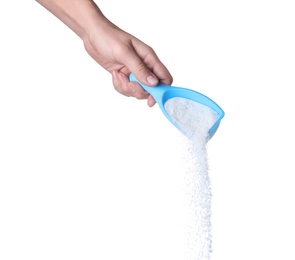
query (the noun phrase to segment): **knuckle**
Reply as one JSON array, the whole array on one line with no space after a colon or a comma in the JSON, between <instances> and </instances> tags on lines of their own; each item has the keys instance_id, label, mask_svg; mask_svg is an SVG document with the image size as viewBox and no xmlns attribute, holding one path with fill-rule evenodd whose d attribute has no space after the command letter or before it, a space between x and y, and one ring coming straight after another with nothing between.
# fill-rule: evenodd
<instances>
[{"instance_id":1,"label":"knuckle","mask_svg":"<svg viewBox=\"0 0 295 260\"><path fill-rule=\"evenodd\" d=\"M138 62L137 69L139 73L143 73L148 72L148 69L145 63L144 62L140 62L139 64Z\"/></svg>"}]
</instances>

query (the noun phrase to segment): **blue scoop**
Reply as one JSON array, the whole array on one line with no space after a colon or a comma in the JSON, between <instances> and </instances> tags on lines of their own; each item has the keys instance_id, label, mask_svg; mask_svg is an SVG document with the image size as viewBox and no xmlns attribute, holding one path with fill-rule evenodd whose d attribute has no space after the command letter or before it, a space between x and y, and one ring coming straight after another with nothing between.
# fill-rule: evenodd
<instances>
[{"instance_id":1,"label":"blue scoop","mask_svg":"<svg viewBox=\"0 0 295 260\"><path fill-rule=\"evenodd\" d=\"M147 86L138 81L132 73L131 73L128 80L137 82L145 91L152 95L155 100L166 117L171 123L181 131L183 130L175 123L167 112L164 106L165 103L168 99L177 97L184 98L197 102L210 108L216 112L218 116L217 120L215 122L212 127L208 130L209 139L211 139L217 130L219 126L221 120L224 116L224 111L212 100L206 96L196 91L189 89L172 86L167 85L160 83L153 87Z\"/></svg>"}]
</instances>

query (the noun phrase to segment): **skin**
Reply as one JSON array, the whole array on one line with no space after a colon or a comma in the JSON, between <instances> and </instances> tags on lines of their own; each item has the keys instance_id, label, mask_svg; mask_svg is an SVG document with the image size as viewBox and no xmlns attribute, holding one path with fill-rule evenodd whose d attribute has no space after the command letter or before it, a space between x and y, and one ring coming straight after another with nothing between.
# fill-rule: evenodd
<instances>
[{"instance_id":1,"label":"skin","mask_svg":"<svg viewBox=\"0 0 295 260\"><path fill-rule=\"evenodd\" d=\"M148 106L152 107L156 103L152 96L143 90L138 83L128 81L131 71L139 81L144 84L150 86L155 86L160 82L168 85L172 84L173 78L168 70L158 57L152 48L135 37L119 28L105 17L97 5L92 0L35 0L39 3L64 23L82 39L87 52L98 64L111 73L113 85L116 91L128 97L134 97L138 99L147 99Z\"/></svg>"}]
</instances>

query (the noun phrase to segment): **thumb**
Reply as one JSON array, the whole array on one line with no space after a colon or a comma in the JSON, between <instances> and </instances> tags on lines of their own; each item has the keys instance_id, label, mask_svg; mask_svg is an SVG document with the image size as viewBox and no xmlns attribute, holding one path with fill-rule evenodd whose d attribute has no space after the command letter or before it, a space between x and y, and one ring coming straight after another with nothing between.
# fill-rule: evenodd
<instances>
[{"instance_id":1,"label":"thumb","mask_svg":"<svg viewBox=\"0 0 295 260\"><path fill-rule=\"evenodd\" d=\"M133 71L133 73L137 79L138 80L142 83L148 86L153 86L157 85L159 81L158 79L150 70L146 65L142 63Z\"/></svg>"},{"instance_id":2,"label":"thumb","mask_svg":"<svg viewBox=\"0 0 295 260\"><path fill-rule=\"evenodd\" d=\"M147 66L135 53L131 56L129 56L129 64L126 64L137 79L138 80L145 85L149 86L153 86L157 85L159 81L158 79Z\"/></svg>"}]
</instances>

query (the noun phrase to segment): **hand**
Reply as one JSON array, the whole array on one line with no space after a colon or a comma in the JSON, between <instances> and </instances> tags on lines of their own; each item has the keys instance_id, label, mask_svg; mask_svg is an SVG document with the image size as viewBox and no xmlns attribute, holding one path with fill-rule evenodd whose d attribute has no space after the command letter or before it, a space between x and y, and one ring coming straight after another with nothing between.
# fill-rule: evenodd
<instances>
[{"instance_id":1,"label":"hand","mask_svg":"<svg viewBox=\"0 0 295 260\"><path fill-rule=\"evenodd\" d=\"M118 92L126 96L132 96L141 99L148 99L148 106L154 106L155 100L141 88L139 84L134 82L129 82L129 76L131 71L139 81L148 86L154 86L159 82L169 85L172 84L172 77L167 69L159 59L153 49L138 39L122 30L108 20L102 13L93 0L81 0L77 1L67 0L36 0L70 28L83 40L85 48L90 55L95 61L112 74L113 85Z\"/></svg>"},{"instance_id":2,"label":"hand","mask_svg":"<svg viewBox=\"0 0 295 260\"><path fill-rule=\"evenodd\" d=\"M131 71L139 81L148 86L155 86L160 82L168 85L172 84L172 76L164 65L159 59L151 47L106 20L106 25L95 29L89 35L83 39L85 48L91 57L104 68L108 71L112 73L112 79L115 90L124 95L135 97L138 99L148 99L147 103L151 108L156 103L152 96L145 92L139 84L135 82L129 82L129 76Z\"/></svg>"}]
</instances>

